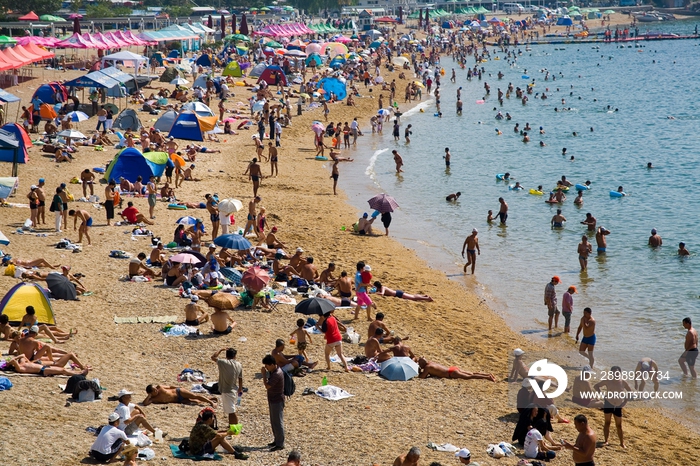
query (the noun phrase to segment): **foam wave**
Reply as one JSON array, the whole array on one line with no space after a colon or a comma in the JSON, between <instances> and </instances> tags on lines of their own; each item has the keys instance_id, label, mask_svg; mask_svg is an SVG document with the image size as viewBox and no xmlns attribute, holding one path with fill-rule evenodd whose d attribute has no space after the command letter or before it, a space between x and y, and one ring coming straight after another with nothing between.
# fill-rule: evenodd
<instances>
[{"instance_id":1,"label":"foam wave","mask_svg":"<svg viewBox=\"0 0 700 466\"><path fill-rule=\"evenodd\" d=\"M434 104L434 99L429 99L425 101L424 101L402 114L402 118L405 118L420 112L421 109L425 109L430 106Z\"/></svg>"},{"instance_id":2,"label":"foam wave","mask_svg":"<svg viewBox=\"0 0 700 466\"><path fill-rule=\"evenodd\" d=\"M378 187L379 185L376 180L376 173L374 169L378 156L385 152L389 151L389 148L386 148L375 151L369 161L369 163L365 171L365 175L370 177L371 181L372 180Z\"/></svg>"}]
</instances>

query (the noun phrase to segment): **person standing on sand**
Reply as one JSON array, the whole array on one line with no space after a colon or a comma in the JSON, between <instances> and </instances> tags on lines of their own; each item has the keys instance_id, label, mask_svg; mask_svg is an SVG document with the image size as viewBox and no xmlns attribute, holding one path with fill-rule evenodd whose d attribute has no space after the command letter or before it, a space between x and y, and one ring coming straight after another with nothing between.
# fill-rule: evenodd
<instances>
[{"instance_id":1,"label":"person standing on sand","mask_svg":"<svg viewBox=\"0 0 700 466\"><path fill-rule=\"evenodd\" d=\"M563 448L572 450L572 457L576 466L595 466L594 457L597 439L595 433L588 425L588 421L585 415L581 414L574 417L574 425L579 434L574 444L572 444L565 440L562 440Z\"/></svg>"},{"instance_id":2,"label":"person standing on sand","mask_svg":"<svg viewBox=\"0 0 700 466\"><path fill-rule=\"evenodd\" d=\"M549 330L552 331L552 322L554 319L554 327L558 327L558 320L560 312L557 307L557 300L555 286L560 283L560 278L557 276L553 276L550 282L546 285L544 293L544 303L548 309L548 320Z\"/></svg>"},{"instance_id":3,"label":"person standing on sand","mask_svg":"<svg viewBox=\"0 0 700 466\"><path fill-rule=\"evenodd\" d=\"M606 252L607 245L605 237L610 234L610 231L605 228L606 227L600 226L597 231L595 237L597 245L597 253L600 255Z\"/></svg>"},{"instance_id":4,"label":"person standing on sand","mask_svg":"<svg viewBox=\"0 0 700 466\"><path fill-rule=\"evenodd\" d=\"M581 331L583 330L583 337L580 344L579 353L584 357L588 358L590 367L594 367L594 358L593 353L596 342L596 337L595 332L596 324L595 320L592 316L592 308L587 307L583 309L584 314L580 321L576 336L576 342L578 342Z\"/></svg>"},{"instance_id":5,"label":"person standing on sand","mask_svg":"<svg viewBox=\"0 0 700 466\"><path fill-rule=\"evenodd\" d=\"M693 379L697 379L697 374L695 370L695 362L698 355L698 332L693 328L690 316L683 319L683 326L687 331L684 346L685 350L678 361L684 375L688 375L688 371Z\"/></svg>"},{"instance_id":6,"label":"person standing on sand","mask_svg":"<svg viewBox=\"0 0 700 466\"><path fill-rule=\"evenodd\" d=\"M501 197L499 197L499 202L500 204L498 216L499 216L501 225L505 226L508 216L508 206L504 199Z\"/></svg>"},{"instance_id":7,"label":"person standing on sand","mask_svg":"<svg viewBox=\"0 0 700 466\"><path fill-rule=\"evenodd\" d=\"M626 449L624 439L622 425L622 409L626 403L626 398L610 397L605 397L603 410L605 419L604 426L604 442L603 446L607 446L608 442L612 417L614 416L616 428L621 448ZM612 366L610 370L613 375L611 379L604 380L594 385L594 390L599 392L601 387L605 387L608 393L620 394L624 392L631 392L632 390L628 383L621 378L622 369L618 366ZM620 404L613 404L613 402L618 403Z\"/></svg>"},{"instance_id":8,"label":"person standing on sand","mask_svg":"<svg viewBox=\"0 0 700 466\"><path fill-rule=\"evenodd\" d=\"M261 196L255 196L249 203L248 208L247 222L244 229L243 236L245 236L248 234L249 230L256 234L258 233L256 220L257 216L257 210L256 212L257 205L261 200Z\"/></svg>"},{"instance_id":9,"label":"person standing on sand","mask_svg":"<svg viewBox=\"0 0 700 466\"><path fill-rule=\"evenodd\" d=\"M41 177L38 181L37 189L36 191L38 198L37 219L39 223L46 225L45 214L45 206L46 196L44 191L45 183L45 179Z\"/></svg>"},{"instance_id":10,"label":"person standing on sand","mask_svg":"<svg viewBox=\"0 0 700 466\"><path fill-rule=\"evenodd\" d=\"M210 194L205 194L206 204L206 209L210 215L210 219L212 223L212 242L218 235L219 226L220 222L220 215L218 207L218 202L216 198Z\"/></svg>"},{"instance_id":11,"label":"person standing on sand","mask_svg":"<svg viewBox=\"0 0 700 466\"><path fill-rule=\"evenodd\" d=\"M253 158L246 171L243 175L248 175L253 184L253 195L257 197L257 193L260 186L260 180L263 178L260 165L258 163L258 158Z\"/></svg>"},{"instance_id":12,"label":"person standing on sand","mask_svg":"<svg viewBox=\"0 0 700 466\"><path fill-rule=\"evenodd\" d=\"M239 398L243 393L243 377L242 366L240 362L236 360L237 350L234 348L222 348L211 356L211 360L217 364L219 390L222 396L221 400L224 412L228 417L228 421L229 425L234 425L240 423L236 411L236 394ZM218 358L222 352L225 352L225 358Z\"/></svg>"},{"instance_id":13,"label":"person standing on sand","mask_svg":"<svg viewBox=\"0 0 700 466\"><path fill-rule=\"evenodd\" d=\"M588 257L592 252L592 245L588 241L587 235L582 235L582 239L577 248L578 253L578 257L581 268L581 272L585 271L587 267L587 263Z\"/></svg>"},{"instance_id":14,"label":"person standing on sand","mask_svg":"<svg viewBox=\"0 0 700 466\"><path fill-rule=\"evenodd\" d=\"M93 221L92 218L88 212L84 210L70 210L68 213L69 216L74 217L74 231L78 228L79 234L78 243L82 243L83 234L85 236L90 246L91 244L91 240L89 234L89 229L92 225ZM81 220L81 224L79 228L76 227L78 218L82 219Z\"/></svg>"},{"instance_id":15,"label":"person standing on sand","mask_svg":"<svg viewBox=\"0 0 700 466\"><path fill-rule=\"evenodd\" d=\"M392 150L392 153L394 157L394 161L396 165L396 172L399 173L403 172L402 168L403 164L403 160L401 156L398 152L397 150Z\"/></svg>"},{"instance_id":16,"label":"person standing on sand","mask_svg":"<svg viewBox=\"0 0 700 466\"><path fill-rule=\"evenodd\" d=\"M342 336L340 332L346 332L346 328L334 315L334 310L331 311L321 316L317 325L317 326L324 334L326 341L324 352L327 365L327 370L330 371L331 369L330 353L334 348L344 367L345 373L350 371L346 360L342 351Z\"/></svg>"},{"instance_id":17,"label":"person standing on sand","mask_svg":"<svg viewBox=\"0 0 700 466\"><path fill-rule=\"evenodd\" d=\"M277 147L273 146L272 142L268 142L268 153L269 159L271 166L271 173L270 177L278 175L278 151Z\"/></svg>"},{"instance_id":18,"label":"person standing on sand","mask_svg":"<svg viewBox=\"0 0 700 466\"><path fill-rule=\"evenodd\" d=\"M464 266L464 273L467 274L467 267L471 265L472 276L475 272L476 260L477 251L480 256L480 249L477 238L478 230L474 228L471 234L465 239L462 250L462 256L464 259L465 248L468 256L467 262Z\"/></svg>"},{"instance_id":19,"label":"person standing on sand","mask_svg":"<svg viewBox=\"0 0 700 466\"><path fill-rule=\"evenodd\" d=\"M339 160L335 159L333 164L332 167L332 172L330 178L334 179L333 180L333 191L334 195L337 195L337 190L336 192L338 177L339 179L339 167L338 169Z\"/></svg>"}]
</instances>

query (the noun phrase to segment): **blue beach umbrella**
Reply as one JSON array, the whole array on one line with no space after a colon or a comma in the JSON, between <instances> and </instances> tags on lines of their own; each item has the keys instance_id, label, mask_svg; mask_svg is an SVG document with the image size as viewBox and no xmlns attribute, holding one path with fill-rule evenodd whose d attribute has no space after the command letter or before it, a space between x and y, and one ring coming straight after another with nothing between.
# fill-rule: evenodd
<instances>
[{"instance_id":1,"label":"blue beach umbrella","mask_svg":"<svg viewBox=\"0 0 700 466\"><path fill-rule=\"evenodd\" d=\"M381 363L380 375L390 381L406 381L418 375L419 367L410 357L394 357Z\"/></svg>"},{"instance_id":2,"label":"blue beach umbrella","mask_svg":"<svg viewBox=\"0 0 700 466\"><path fill-rule=\"evenodd\" d=\"M73 122L80 122L85 121L89 119L89 116L83 112L79 111L73 111L65 115Z\"/></svg>"},{"instance_id":3,"label":"blue beach umbrella","mask_svg":"<svg viewBox=\"0 0 700 466\"><path fill-rule=\"evenodd\" d=\"M195 217L189 216L184 216L186 217L182 217L176 221L176 224L189 225L193 225L195 224L197 220Z\"/></svg>"},{"instance_id":4,"label":"blue beach umbrella","mask_svg":"<svg viewBox=\"0 0 700 466\"><path fill-rule=\"evenodd\" d=\"M229 267L225 267L220 270L221 274L235 285L238 286L241 284L242 273L234 268Z\"/></svg>"},{"instance_id":5,"label":"blue beach umbrella","mask_svg":"<svg viewBox=\"0 0 700 466\"><path fill-rule=\"evenodd\" d=\"M214 243L215 245L229 249L238 250L246 250L252 247L251 243L247 239L240 235L236 234L225 234L227 235L222 235L215 238Z\"/></svg>"}]
</instances>

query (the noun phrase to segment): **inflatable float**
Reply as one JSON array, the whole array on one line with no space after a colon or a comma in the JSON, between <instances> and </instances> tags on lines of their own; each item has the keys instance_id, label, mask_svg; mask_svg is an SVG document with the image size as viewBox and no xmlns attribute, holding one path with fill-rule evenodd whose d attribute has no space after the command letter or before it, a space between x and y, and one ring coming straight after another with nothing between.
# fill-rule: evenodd
<instances>
[{"instance_id":1,"label":"inflatable float","mask_svg":"<svg viewBox=\"0 0 700 466\"><path fill-rule=\"evenodd\" d=\"M589 186L581 184L577 184L576 183L575 188L577 191L581 191L590 190L591 188L591 186Z\"/></svg>"},{"instance_id":2,"label":"inflatable float","mask_svg":"<svg viewBox=\"0 0 700 466\"><path fill-rule=\"evenodd\" d=\"M167 209L172 210L187 210L187 207L183 205L173 204L169 204L167 208Z\"/></svg>"},{"instance_id":3,"label":"inflatable float","mask_svg":"<svg viewBox=\"0 0 700 466\"><path fill-rule=\"evenodd\" d=\"M529 191L529 194L534 195L543 195L544 193L533 188L532 187Z\"/></svg>"},{"instance_id":4,"label":"inflatable float","mask_svg":"<svg viewBox=\"0 0 700 466\"><path fill-rule=\"evenodd\" d=\"M614 191L610 191L610 197L619 198L626 196L626 193L622 192Z\"/></svg>"},{"instance_id":5,"label":"inflatable float","mask_svg":"<svg viewBox=\"0 0 700 466\"><path fill-rule=\"evenodd\" d=\"M315 160L323 161L327 161L328 159L328 157L324 156L317 156L316 155Z\"/></svg>"}]
</instances>

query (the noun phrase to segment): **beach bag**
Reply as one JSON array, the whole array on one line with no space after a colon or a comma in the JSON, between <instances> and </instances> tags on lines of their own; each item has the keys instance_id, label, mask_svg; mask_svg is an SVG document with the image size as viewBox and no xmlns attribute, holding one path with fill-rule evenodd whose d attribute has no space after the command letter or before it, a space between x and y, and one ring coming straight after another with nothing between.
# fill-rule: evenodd
<instances>
[{"instance_id":1,"label":"beach bag","mask_svg":"<svg viewBox=\"0 0 700 466\"><path fill-rule=\"evenodd\" d=\"M497 445L493 444L489 444L486 450L487 454L492 457L495 458L501 458L505 456L505 454L501 448Z\"/></svg>"},{"instance_id":2,"label":"beach bag","mask_svg":"<svg viewBox=\"0 0 700 466\"><path fill-rule=\"evenodd\" d=\"M292 375L285 371L282 371L284 376L284 395L288 398L292 396L295 392L296 387Z\"/></svg>"},{"instance_id":3,"label":"beach bag","mask_svg":"<svg viewBox=\"0 0 700 466\"><path fill-rule=\"evenodd\" d=\"M189 453L190 446L189 442L189 438L184 438L179 445L179 447L178 447L180 451L185 453Z\"/></svg>"},{"instance_id":4,"label":"beach bag","mask_svg":"<svg viewBox=\"0 0 700 466\"><path fill-rule=\"evenodd\" d=\"M76 388L80 382L86 380L86 376L78 374L80 375L74 375L69 378L66 384L66 389L65 387L64 393L69 393L73 394L74 393Z\"/></svg>"},{"instance_id":5,"label":"beach bag","mask_svg":"<svg viewBox=\"0 0 700 466\"><path fill-rule=\"evenodd\" d=\"M3 391L11 389L13 385L9 379L10 378L8 378L4 376L0 376L0 391Z\"/></svg>"},{"instance_id":6,"label":"beach bag","mask_svg":"<svg viewBox=\"0 0 700 466\"><path fill-rule=\"evenodd\" d=\"M153 442L143 433L139 433L136 442L137 446L141 447L145 447L150 446Z\"/></svg>"},{"instance_id":7,"label":"beach bag","mask_svg":"<svg viewBox=\"0 0 700 466\"><path fill-rule=\"evenodd\" d=\"M15 265L13 264L9 264L6 268L4 274L6 276L8 276L13 277L15 273Z\"/></svg>"}]
</instances>

